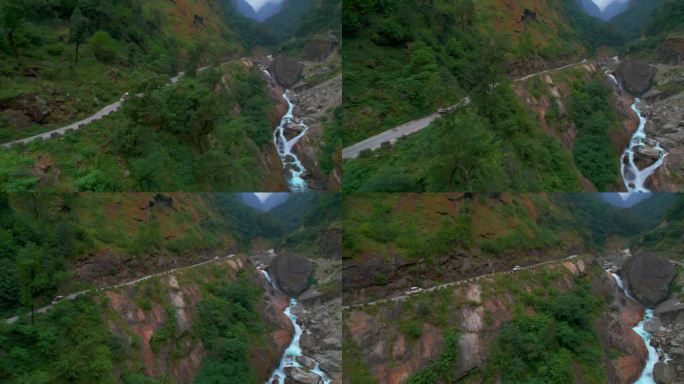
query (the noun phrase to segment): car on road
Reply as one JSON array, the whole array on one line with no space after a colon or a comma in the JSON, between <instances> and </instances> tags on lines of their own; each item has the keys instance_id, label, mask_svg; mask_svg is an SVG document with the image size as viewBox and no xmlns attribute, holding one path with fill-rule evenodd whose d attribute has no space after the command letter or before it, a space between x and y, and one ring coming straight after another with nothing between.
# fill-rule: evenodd
<instances>
[{"instance_id":1,"label":"car on road","mask_svg":"<svg viewBox=\"0 0 684 384\"><path fill-rule=\"evenodd\" d=\"M523 269L524 268L518 265L514 267L513 270L514 271L518 271Z\"/></svg>"},{"instance_id":2,"label":"car on road","mask_svg":"<svg viewBox=\"0 0 684 384\"><path fill-rule=\"evenodd\" d=\"M59 296L55 296L52 300L52 303L56 303L65 299L65 297L61 295L57 295Z\"/></svg>"},{"instance_id":3,"label":"car on road","mask_svg":"<svg viewBox=\"0 0 684 384\"><path fill-rule=\"evenodd\" d=\"M218 260L221 258L219 256L215 256L214 259L214 260Z\"/></svg>"},{"instance_id":4,"label":"car on road","mask_svg":"<svg viewBox=\"0 0 684 384\"><path fill-rule=\"evenodd\" d=\"M412 287L408 289L405 292L406 295L411 295L419 293L423 291L423 289L418 287Z\"/></svg>"}]
</instances>

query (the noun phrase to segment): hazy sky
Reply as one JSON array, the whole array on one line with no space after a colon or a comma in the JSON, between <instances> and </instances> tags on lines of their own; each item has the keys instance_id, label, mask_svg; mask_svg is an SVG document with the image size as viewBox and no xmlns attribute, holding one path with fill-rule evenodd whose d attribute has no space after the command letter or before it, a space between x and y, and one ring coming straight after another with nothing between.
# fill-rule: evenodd
<instances>
[{"instance_id":1,"label":"hazy sky","mask_svg":"<svg viewBox=\"0 0 684 384\"><path fill-rule=\"evenodd\" d=\"M628 0L592 0L595 4L599 6L599 7L602 11L609 5L614 2L621 2L623 3ZM255 1L259 1L257 0L247 0L250 2Z\"/></svg>"},{"instance_id":2,"label":"hazy sky","mask_svg":"<svg viewBox=\"0 0 684 384\"><path fill-rule=\"evenodd\" d=\"M265 4L270 2L275 3L279 3L283 0L246 0L252 7L254 10L258 12Z\"/></svg>"},{"instance_id":3,"label":"hazy sky","mask_svg":"<svg viewBox=\"0 0 684 384\"><path fill-rule=\"evenodd\" d=\"M272 193L255 193L255 194L259 200L263 203ZM249 0L250 2L255 0Z\"/></svg>"}]
</instances>

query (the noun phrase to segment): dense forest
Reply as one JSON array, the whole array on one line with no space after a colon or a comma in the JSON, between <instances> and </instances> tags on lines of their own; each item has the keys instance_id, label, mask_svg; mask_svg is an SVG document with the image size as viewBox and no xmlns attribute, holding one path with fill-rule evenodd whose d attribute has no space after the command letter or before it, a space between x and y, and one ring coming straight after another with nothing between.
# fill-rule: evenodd
<instances>
[{"instance_id":1,"label":"dense forest","mask_svg":"<svg viewBox=\"0 0 684 384\"><path fill-rule=\"evenodd\" d=\"M363 193L345 199L343 244L346 258L362 258L369 253L381 253L390 243L395 254L410 260L422 260L435 264L446 254L465 254L480 258L496 258L504 260L514 255L519 259L541 251L545 258L569 252L592 251L603 249L608 239L617 237L635 245L642 234L648 233L681 208L681 196L673 194L657 194L629 209L615 207L603 201L597 195L580 193L562 194L531 194L521 195L477 194L471 199L462 199L455 208L448 201L458 201L456 197L440 194L403 195ZM499 226L501 222L509 223L504 227ZM407 206L409 200L416 201Z\"/></svg>"},{"instance_id":2,"label":"dense forest","mask_svg":"<svg viewBox=\"0 0 684 384\"><path fill-rule=\"evenodd\" d=\"M574 162L571 154L561 149L559 140L545 132L514 92L508 79L510 72L526 68L525 61L535 58L551 61L583 53L578 47L582 38L573 27L582 20L595 25L581 14L558 20L558 33L549 36L545 22L524 22L523 33L513 34L505 27L493 32L480 23L494 16L495 4L463 0L455 2L345 2L343 15L344 37L344 105L343 144L349 145L379 132L433 112L442 106L454 104L468 94L472 100L471 106L442 117L425 130L401 140L396 144L345 162L345 189L351 191L451 191L462 190L481 191L506 190L527 191L572 191L580 189L579 172L590 175L598 187L605 184L603 153L598 153L589 145L590 137L605 134L585 129ZM550 9L563 3L574 11L576 7L560 2L547 5ZM578 89L577 93L590 93L590 89ZM591 162L601 158L597 166ZM601 171L588 168L599 167Z\"/></svg>"},{"instance_id":3,"label":"dense forest","mask_svg":"<svg viewBox=\"0 0 684 384\"><path fill-rule=\"evenodd\" d=\"M341 213L341 194L305 194L295 195L271 213L260 212L243 204L237 195L224 194L173 194L167 199L164 195L74 194L46 195L41 194L13 195L0 194L0 266L0 314L9 315L46 302L56 294L90 287L89 281L79 282L72 269L74 264L104 250L116 254L128 255L137 259L138 268L147 270L155 268L155 258L162 254L188 264L193 260L201 260L204 254L219 253L225 250L249 252L254 240L265 239L276 246L281 245L292 248L313 249L316 241L338 220ZM102 221L107 209L109 213L108 220Z\"/></svg>"}]
</instances>

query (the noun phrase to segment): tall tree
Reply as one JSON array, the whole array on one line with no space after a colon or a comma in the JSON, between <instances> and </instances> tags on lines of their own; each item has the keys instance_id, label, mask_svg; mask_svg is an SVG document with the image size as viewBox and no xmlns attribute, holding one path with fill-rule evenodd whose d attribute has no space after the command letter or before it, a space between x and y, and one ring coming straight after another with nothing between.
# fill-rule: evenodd
<instances>
[{"instance_id":1,"label":"tall tree","mask_svg":"<svg viewBox=\"0 0 684 384\"><path fill-rule=\"evenodd\" d=\"M19 278L21 286L20 291L20 304L30 307L31 322L33 325L36 300L40 295L44 293L49 285L50 279L48 275L42 266L45 250L34 243L30 242L17 253Z\"/></svg>"},{"instance_id":2,"label":"tall tree","mask_svg":"<svg viewBox=\"0 0 684 384\"><path fill-rule=\"evenodd\" d=\"M70 41L75 44L75 67L77 67L79 59L79 49L80 45L86 41L87 37L89 24L89 20L85 17L83 15L80 8L76 8L73 13L70 19Z\"/></svg>"},{"instance_id":3,"label":"tall tree","mask_svg":"<svg viewBox=\"0 0 684 384\"><path fill-rule=\"evenodd\" d=\"M24 1L8 0L0 0L0 26L2 27L15 58L19 58L19 53L16 44L16 33L19 31L23 24L26 16L26 10Z\"/></svg>"}]
</instances>

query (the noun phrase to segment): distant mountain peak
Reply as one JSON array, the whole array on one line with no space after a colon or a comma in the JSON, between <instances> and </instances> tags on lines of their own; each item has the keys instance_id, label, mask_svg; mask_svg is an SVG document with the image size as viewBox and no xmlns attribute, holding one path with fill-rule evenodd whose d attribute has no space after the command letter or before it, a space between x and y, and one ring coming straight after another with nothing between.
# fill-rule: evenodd
<instances>
[{"instance_id":1,"label":"distant mountain peak","mask_svg":"<svg viewBox=\"0 0 684 384\"><path fill-rule=\"evenodd\" d=\"M233 3L238 12L243 16L257 21L262 22L276 14L282 10L285 0L250 0L252 1L244 0L234 0Z\"/></svg>"},{"instance_id":2,"label":"distant mountain peak","mask_svg":"<svg viewBox=\"0 0 684 384\"><path fill-rule=\"evenodd\" d=\"M588 14L593 17L599 18L605 21L611 20L614 17L628 9L630 5L633 1L627 0L577 0L583 10Z\"/></svg>"}]
</instances>

